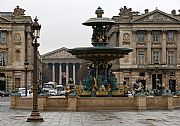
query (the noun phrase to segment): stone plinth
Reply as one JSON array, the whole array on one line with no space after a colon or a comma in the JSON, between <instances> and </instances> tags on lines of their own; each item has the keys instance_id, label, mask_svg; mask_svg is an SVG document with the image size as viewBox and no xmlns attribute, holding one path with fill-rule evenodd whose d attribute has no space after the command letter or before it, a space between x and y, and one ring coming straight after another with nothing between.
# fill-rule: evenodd
<instances>
[{"instance_id":1,"label":"stone plinth","mask_svg":"<svg viewBox=\"0 0 180 126\"><path fill-rule=\"evenodd\" d=\"M174 109L173 102L173 97L171 96L167 96L167 109L170 109L168 110Z\"/></svg>"},{"instance_id":2,"label":"stone plinth","mask_svg":"<svg viewBox=\"0 0 180 126\"><path fill-rule=\"evenodd\" d=\"M137 101L137 109L140 110L146 110L147 109L146 104L146 97L144 96L138 96L136 97Z\"/></svg>"},{"instance_id":3,"label":"stone plinth","mask_svg":"<svg viewBox=\"0 0 180 126\"><path fill-rule=\"evenodd\" d=\"M77 96L69 96L68 99L68 104L67 111L77 111L77 104L78 100L77 102Z\"/></svg>"}]
</instances>

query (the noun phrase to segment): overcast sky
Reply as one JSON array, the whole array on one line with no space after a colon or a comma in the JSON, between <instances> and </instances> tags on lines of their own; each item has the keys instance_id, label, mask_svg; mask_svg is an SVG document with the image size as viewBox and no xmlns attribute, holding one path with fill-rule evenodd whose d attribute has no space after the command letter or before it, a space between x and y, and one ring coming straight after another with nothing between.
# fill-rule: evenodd
<instances>
[{"instance_id":1,"label":"overcast sky","mask_svg":"<svg viewBox=\"0 0 180 126\"><path fill-rule=\"evenodd\" d=\"M180 0L0 0L0 12L11 12L18 4L22 8L26 10L25 15L32 16L33 20L35 16L38 16L39 22L42 26L41 31L41 37L39 40L40 44L39 50L41 55L46 53L62 47L66 47L69 48L91 46L91 42L90 38L91 38L92 31L91 27L84 26L81 24L91 17L96 17L95 11L100 5L104 12L104 17L108 17L117 16L120 8L126 6L134 11L139 11L143 14L145 9L149 9L149 11L153 11L156 7L161 10L167 13L171 13L171 10L176 9L176 12L179 13L178 11L180 8Z\"/></svg>"}]
</instances>

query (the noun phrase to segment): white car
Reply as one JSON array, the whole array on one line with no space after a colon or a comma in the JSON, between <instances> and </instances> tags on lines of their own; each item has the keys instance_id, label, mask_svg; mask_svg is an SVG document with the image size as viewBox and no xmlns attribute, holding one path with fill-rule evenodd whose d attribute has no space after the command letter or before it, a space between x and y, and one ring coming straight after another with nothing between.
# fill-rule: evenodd
<instances>
[{"instance_id":1,"label":"white car","mask_svg":"<svg viewBox=\"0 0 180 126\"><path fill-rule=\"evenodd\" d=\"M57 90L55 89L50 89L48 93L49 93L50 96L56 96L57 94Z\"/></svg>"}]
</instances>

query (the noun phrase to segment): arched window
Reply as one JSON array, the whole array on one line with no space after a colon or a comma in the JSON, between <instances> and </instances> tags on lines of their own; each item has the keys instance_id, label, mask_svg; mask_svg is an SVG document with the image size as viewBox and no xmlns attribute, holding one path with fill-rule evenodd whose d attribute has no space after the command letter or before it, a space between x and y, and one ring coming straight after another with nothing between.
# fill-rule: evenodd
<instances>
[{"instance_id":1,"label":"arched window","mask_svg":"<svg viewBox=\"0 0 180 126\"><path fill-rule=\"evenodd\" d=\"M15 57L16 61L20 61L20 50L16 50L15 53Z\"/></svg>"}]
</instances>

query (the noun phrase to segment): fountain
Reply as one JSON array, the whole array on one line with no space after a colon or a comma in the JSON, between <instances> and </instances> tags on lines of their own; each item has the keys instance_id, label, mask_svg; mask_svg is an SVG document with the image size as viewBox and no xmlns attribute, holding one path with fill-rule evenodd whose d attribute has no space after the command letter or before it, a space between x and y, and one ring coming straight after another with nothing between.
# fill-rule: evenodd
<instances>
[{"instance_id":1,"label":"fountain","mask_svg":"<svg viewBox=\"0 0 180 126\"><path fill-rule=\"evenodd\" d=\"M95 12L96 15L97 13L97 17L88 19L87 21L83 23L83 25L90 26L92 26L93 30L92 38L91 39L93 47L82 47L70 49L67 51L76 56L77 58L84 59L88 61L89 61L88 68L88 73L83 84L84 85L76 86L76 93L80 96L106 96L119 95L121 94L121 90L117 88L116 83L116 78L112 71L112 64L109 63L109 61L120 58L122 58L130 52L133 50L129 48L117 47L109 47L108 44L107 37L107 33L106 31L107 27L113 25L115 22L110 19L111 18L102 17L103 11L99 6Z\"/></svg>"}]
</instances>

